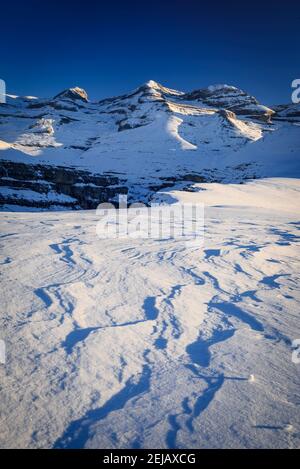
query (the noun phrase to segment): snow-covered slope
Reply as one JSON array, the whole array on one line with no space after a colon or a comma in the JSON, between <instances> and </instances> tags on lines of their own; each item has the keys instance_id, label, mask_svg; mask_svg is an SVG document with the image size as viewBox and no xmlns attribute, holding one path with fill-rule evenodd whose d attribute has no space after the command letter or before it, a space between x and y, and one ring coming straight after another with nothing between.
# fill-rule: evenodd
<instances>
[{"instance_id":1,"label":"snow-covered slope","mask_svg":"<svg viewBox=\"0 0 300 469\"><path fill-rule=\"evenodd\" d=\"M61 448L297 448L300 444L299 383L299 365L292 361L292 341L300 337L299 320L299 231L300 181L295 179L268 179L244 184L195 184L195 192L173 191L160 194L161 199L192 203L205 203L205 239L201 248L180 240L132 239L97 239L96 226L99 219L94 211L55 213L1 213L1 339L5 340L7 353L6 365L0 365L1 397L0 406L1 424L0 447Z\"/></svg>"},{"instance_id":2,"label":"snow-covered slope","mask_svg":"<svg viewBox=\"0 0 300 469\"><path fill-rule=\"evenodd\" d=\"M61 92L52 99L22 98L7 95L7 104L0 104L0 133L1 183L5 190L0 188L3 203L19 203L33 197L26 190L33 191L32 180L39 180L39 173L49 186L43 186L45 202L49 192L56 192L73 198L69 205L75 208L94 206L104 198L113 199L117 192L112 188L108 196L102 188L111 186L110 177L115 177L113 186L118 185L126 188L132 198L145 200L158 188L201 178L207 181L240 181L246 178L270 175L269 155L276 151L276 176L300 175L299 155L300 151L298 105L280 106L274 111L258 103L254 97L235 87L226 85L217 85L187 93L170 89L151 80L127 95L105 99L99 102L90 102L85 91L77 87ZM65 172L63 185L60 179L48 177L50 167L73 168L77 171L70 184ZM84 201L88 173L92 182L92 174L108 178L104 185L96 185L97 190ZM33 165L32 179L26 179L24 165ZM45 208L54 206L51 201L44 203ZM40 195L42 189L37 183L36 190ZM11 196L7 199L8 187ZM79 183L82 189L79 195Z\"/></svg>"}]
</instances>

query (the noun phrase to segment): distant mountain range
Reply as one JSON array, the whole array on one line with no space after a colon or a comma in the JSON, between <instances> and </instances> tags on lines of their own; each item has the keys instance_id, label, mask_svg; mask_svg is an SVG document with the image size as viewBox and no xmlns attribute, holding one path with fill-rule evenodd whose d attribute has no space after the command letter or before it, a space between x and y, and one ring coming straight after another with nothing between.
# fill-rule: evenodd
<instances>
[{"instance_id":1,"label":"distant mountain range","mask_svg":"<svg viewBox=\"0 0 300 469\"><path fill-rule=\"evenodd\" d=\"M6 103L0 104L0 203L7 211L25 207L41 209L94 208L100 201L115 201L118 193L128 193L129 200L149 201L156 191L173 187L193 189L193 183L198 181L219 182L242 182L246 179L267 176L300 176L300 104L278 105L270 108L258 102L256 98L235 87L223 84L188 92L173 90L151 80L130 93L90 103L86 91L77 87L68 89L49 99L7 95Z\"/></svg>"}]
</instances>

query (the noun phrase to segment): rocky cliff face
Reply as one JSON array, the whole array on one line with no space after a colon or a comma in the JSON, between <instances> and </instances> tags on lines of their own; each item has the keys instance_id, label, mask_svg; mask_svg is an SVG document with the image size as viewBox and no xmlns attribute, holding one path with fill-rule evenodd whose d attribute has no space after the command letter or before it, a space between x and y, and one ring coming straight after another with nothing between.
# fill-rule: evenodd
<instances>
[{"instance_id":1,"label":"rocky cliff face","mask_svg":"<svg viewBox=\"0 0 300 469\"><path fill-rule=\"evenodd\" d=\"M94 174L74 168L43 165L34 165L1 160L0 172L0 185L2 189L0 192L0 204L17 206L33 207L47 209L93 209L97 207L99 203L106 202L117 202L117 198L118 194L127 194L127 189L117 177L110 175L101 175Z\"/></svg>"},{"instance_id":2,"label":"rocky cliff face","mask_svg":"<svg viewBox=\"0 0 300 469\"><path fill-rule=\"evenodd\" d=\"M226 109L232 111L237 115L242 115L263 120L264 121L270 122L272 116L276 112L266 106L259 104L256 98L241 90L233 86L225 85L215 85L207 88L196 90L183 96L184 99L201 102L214 107Z\"/></svg>"}]
</instances>

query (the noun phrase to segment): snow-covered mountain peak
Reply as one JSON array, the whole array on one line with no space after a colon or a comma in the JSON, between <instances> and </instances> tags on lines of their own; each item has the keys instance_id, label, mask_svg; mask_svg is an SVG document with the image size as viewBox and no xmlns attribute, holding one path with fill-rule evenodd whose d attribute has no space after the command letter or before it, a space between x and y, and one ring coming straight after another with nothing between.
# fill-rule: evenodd
<instances>
[{"instance_id":1,"label":"snow-covered mountain peak","mask_svg":"<svg viewBox=\"0 0 300 469\"><path fill-rule=\"evenodd\" d=\"M235 91L242 92L236 87L231 85L225 84L217 84L213 85L208 86L208 88L206 89L213 93L217 91L230 92L230 91L237 92Z\"/></svg>"},{"instance_id":2,"label":"snow-covered mountain peak","mask_svg":"<svg viewBox=\"0 0 300 469\"><path fill-rule=\"evenodd\" d=\"M299 151L299 108L296 104L275 107L274 111L260 104L254 97L242 90L230 85L215 85L187 93L168 88L153 80L149 80L138 88L123 95L104 99L99 102L89 102L86 92L78 87L67 89L52 98L35 99L12 97L0 106L0 161L5 168L2 173L2 200L15 202L15 192L19 203L33 197L23 189L45 192L45 186L32 181L41 177L57 190L80 201L80 206L91 207L99 200L109 200L118 189L89 189L78 184L95 184L94 175L112 175L120 179L130 191L143 189L146 198L154 190L194 174L206 180L238 180L254 176L274 174L274 168L270 167L271 155L278 158L278 175L294 175L299 169L297 158ZM49 173L48 167L68 169ZM27 166L37 165L37 169L26 170ZM90 176L84 175L79 171L88 171ZM108 184L116 184L115 179L111 179ZM73 183L62 182L65 178Z\"/></svg>"},{"instance_id":3,"label":"snow-covered mountain peak","mask_svg":"<svg viewBox=\"0 0 300 469\"><path fill-rule=\"evenodd\" d=\"M147 94L159 95L160 97L169 96L179 96L184 95L184 92L169 88L151 79L150 79L139 87L136 91L141 91Z\"/></svg>"},{"instance_id":4,"label":"snow-covered mountain peak","mask_svg":"<svg viewBox=\"0 0 300 469\"><path fill-rule=\"evenodd\" d=\"M161 87L161 85L157 82L151 79L147 81L144 85L150 88L152 88L156 89Z\"/></svg>"},{"instance_id":5,"label":"snow-covered mountain peak","mask_svg":"<svg viewBox=\"0 0 300 469\"><path fill-rule=\"evenodd\" d=\"M79 87L74 87L65 90L61 92L54 97L54 99L64 99L81 100L85 102L88 102L88 96L85 90Z\"/></svg>"},{"instance_id":6,"label":"snow-covered mountain peak","mask_svg":"<svg viewBox=\"0 0 300 469\"><path fill-rule=\"evenodd\" d=\"M244 115L254 117L262 120L269 121L271 116L274 114L274 111L266 106L260 104L256 98L243 90L231 85L223 84L215 84L217 85L212 85L206 88L198 89L184 95L184 99L191 101L201 102L206 105L218 108L226 109L232 111L238 115Z\"/></svg>"}]
</instances>

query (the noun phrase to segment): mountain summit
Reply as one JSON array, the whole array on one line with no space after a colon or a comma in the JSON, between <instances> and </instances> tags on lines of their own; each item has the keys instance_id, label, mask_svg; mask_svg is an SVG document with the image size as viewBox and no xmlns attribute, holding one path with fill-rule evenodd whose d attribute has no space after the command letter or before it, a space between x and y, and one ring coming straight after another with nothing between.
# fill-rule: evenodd
<instances>
[{"instance_id":1,"label":"mountain summit","mask_svg":"<svg viewBox=\"0 0 300 469\"><path fill-rule=\"evenodd\" d=\"M73 87L63 91L55 96L54 99L59 99L57 98L66 99L77 100L81 100L85 102L88 102L88 96L85 90L81 88L77 87Z\"/></svg>"}]
</instances>

